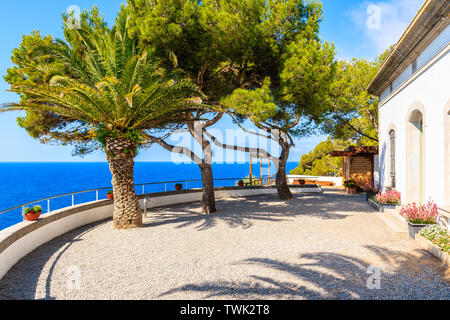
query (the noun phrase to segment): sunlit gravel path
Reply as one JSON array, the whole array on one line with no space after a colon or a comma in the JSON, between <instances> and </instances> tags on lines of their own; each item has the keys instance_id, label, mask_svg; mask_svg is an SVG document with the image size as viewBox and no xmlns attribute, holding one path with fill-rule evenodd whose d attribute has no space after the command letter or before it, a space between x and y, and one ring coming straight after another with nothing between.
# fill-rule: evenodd
<instances>
[{"instance_id":1,"label":"sunlit gravel path","mask_svg":"<svg viewBox=\"0 0 450 320\"><path fill-rule=\"evenodd\" d=\"M7 299L402 299L450 299L450 285L436 258L418 248L413 240L395 240L361 195L351 196L333 193L300 195L290 202L279 202L274 195L217 201L219 212L209 217L199 216L199 204L179 205L153 211L146 220L143 228L126 231L113 230L111 221L102 222L72 231L42 246L21 260L0 282L0 298ZM368 289L369 266L381 269L380 289ZM77 274L80 270L79 282L70 282Z\"/></svg>"}]
</instances>

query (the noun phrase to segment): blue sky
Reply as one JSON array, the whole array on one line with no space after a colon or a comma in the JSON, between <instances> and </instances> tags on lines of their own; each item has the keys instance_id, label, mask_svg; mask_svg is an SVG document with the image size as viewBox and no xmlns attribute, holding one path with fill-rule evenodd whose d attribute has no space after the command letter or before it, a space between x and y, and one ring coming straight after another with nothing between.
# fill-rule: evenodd
<instances>
[{"instance_id":1,"label":"blue sky","mask_svg":"<svg viewBox=\"0 0 450 320\"><path fill-rule=\"evenodd\" d=\"M343 0L322 0L324 12L324 20L321 25L321 38L335 43L337 50L337 58L341 59L362 58L372 59L397 40L423 4L424 0L397 0L375 1ZM90 9L93 5L97 5L108 23L112 24L123 0L43 0L39 1L25 0L3 1L0 13L0 37L1 41L0 54L0 104L18 100L14 93L4 92L9 88L3 79L7 68L11 67L10 57L12 50L20 44L22 35L30 33L34 30L40 30L42 35L50 34L54 37L62 37L61 13L74 4L82 9ZM105 161L104 153L97 152L82 159L71 157L72 147L43 145L29 137L24 129L18 127L16 123L17 113L0 114L0 162L28 161ZM299 161L301 155L312 150L316 144L327 137L319 135L307 138L298 139L295 146L290 155L289 161ZM137 161L171 161L174 156L158 147L153 147L142 152L137 156ZM223 132L227 128L233 127L230 119L224 119L215 128ZM234 158L244 159L243 154Z\"/></svg>"}]
</instances>

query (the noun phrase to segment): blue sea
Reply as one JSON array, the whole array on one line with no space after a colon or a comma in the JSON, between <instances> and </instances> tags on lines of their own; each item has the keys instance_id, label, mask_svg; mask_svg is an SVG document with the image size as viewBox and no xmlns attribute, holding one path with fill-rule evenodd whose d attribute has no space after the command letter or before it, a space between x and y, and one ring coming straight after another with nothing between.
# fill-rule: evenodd
<instances>
[{"instance_id":1,"label":"blue sea","mask_svg":"<svg viewBox=\"0 0 450 320\"><path fill-rule=\"evenodd\" d=\"M111 186L111 176L107 162L87 163L80 162L78 163L0 163L0 211L25 203L62 194ZM177 164L169 162L137 162L134 167L135 184L141 184L168 181L181 181L186 189L185 181L201 179L201 175L197 165L193 164ZM243 178L249 174L249 163L245 164L213 164L213 173L214 179L234 179L226 181L215 181L215 186L233 186L239 178ZM21 208L0 215L0 230L22 221ZM50 200L50 209L54 210L72 205L72 196ZM144 193L173 190L173 183L145 186ZM96 200L96 192L75 195L75 204ZM201 187L201 182L187 182L187 188L196 188ZM297 167L298 162L288 162L287 167L287 172ZM36 203L43 207L44 212L47 212L47 201ZM255 163L253 167L254 174L259 175L259 166ZM99 193L99 198L105 198L106 190ZM142 187L136 187L136 193L142 194ZM267 166L265 166L264 175L267 175ZM272 166L271 174L275 173L274 167Z\"/></svg>"}]
</instances>

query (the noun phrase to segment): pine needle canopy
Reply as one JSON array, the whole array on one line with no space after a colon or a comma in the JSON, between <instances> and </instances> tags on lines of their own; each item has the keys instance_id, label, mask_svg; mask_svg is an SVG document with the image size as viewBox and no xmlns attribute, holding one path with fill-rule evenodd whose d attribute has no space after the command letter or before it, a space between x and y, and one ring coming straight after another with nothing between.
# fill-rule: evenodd
<instances>
[{"instance_id":1,"label":"pine needle canopy","mask_svg":"<svg viewBox=\"0 0 450 320\"><path fill-rule=\"evenodd\" d=\"M5 105L0 112L20 110L43 112L59 115L95 128L101 127L115 134L158 128L176 121L178 115L201 107L200 103L202 95L191 82L161 68L156 60L139 45L138 41L130 37L127 26L128 17L123 14L118 16L115 26L111 29L107 28L95 28L84 22L80 27L69 30L70 36L78 40L79 45L74 45L58 39L49 45L36 47L32 54L40 63L31 64L19 71L26 75L32 68L34 72L42 72L42 78L48 80L40 82L23 80L13 83L10 90L22 96L21 103Z\"/></svg>"}]
</instances>

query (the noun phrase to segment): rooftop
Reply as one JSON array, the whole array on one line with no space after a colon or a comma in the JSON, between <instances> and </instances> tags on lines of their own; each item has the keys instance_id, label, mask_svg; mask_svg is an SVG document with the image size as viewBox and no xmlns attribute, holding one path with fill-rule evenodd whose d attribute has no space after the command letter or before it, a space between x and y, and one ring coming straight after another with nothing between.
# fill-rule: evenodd
<instances>
[{"instance_id":1,"label":"rooftop","mask_svg":"<svg viewBox=\"0 0 450 320\"><path fill-rule=\"evenodd\" d=\"M392 49L375 77L369 85L368 90L371 93L378 96L400 75L403 70L416 59L419 55L450 23L449 13L450 5L450 1L434 0L427 0L397 43Z\"/></svg>"},{"instance_id":2,"label":"rooftop","mask_svg":"<svg viewBox=\"0 0 450 320\"><path fill-rule=\"evenodd\" d=\"M331 154L332 157L350 156L361 155L378 154L378 147L376 146L351 146L342 151L333 151Z\"/></svg>"}]
</instances>

